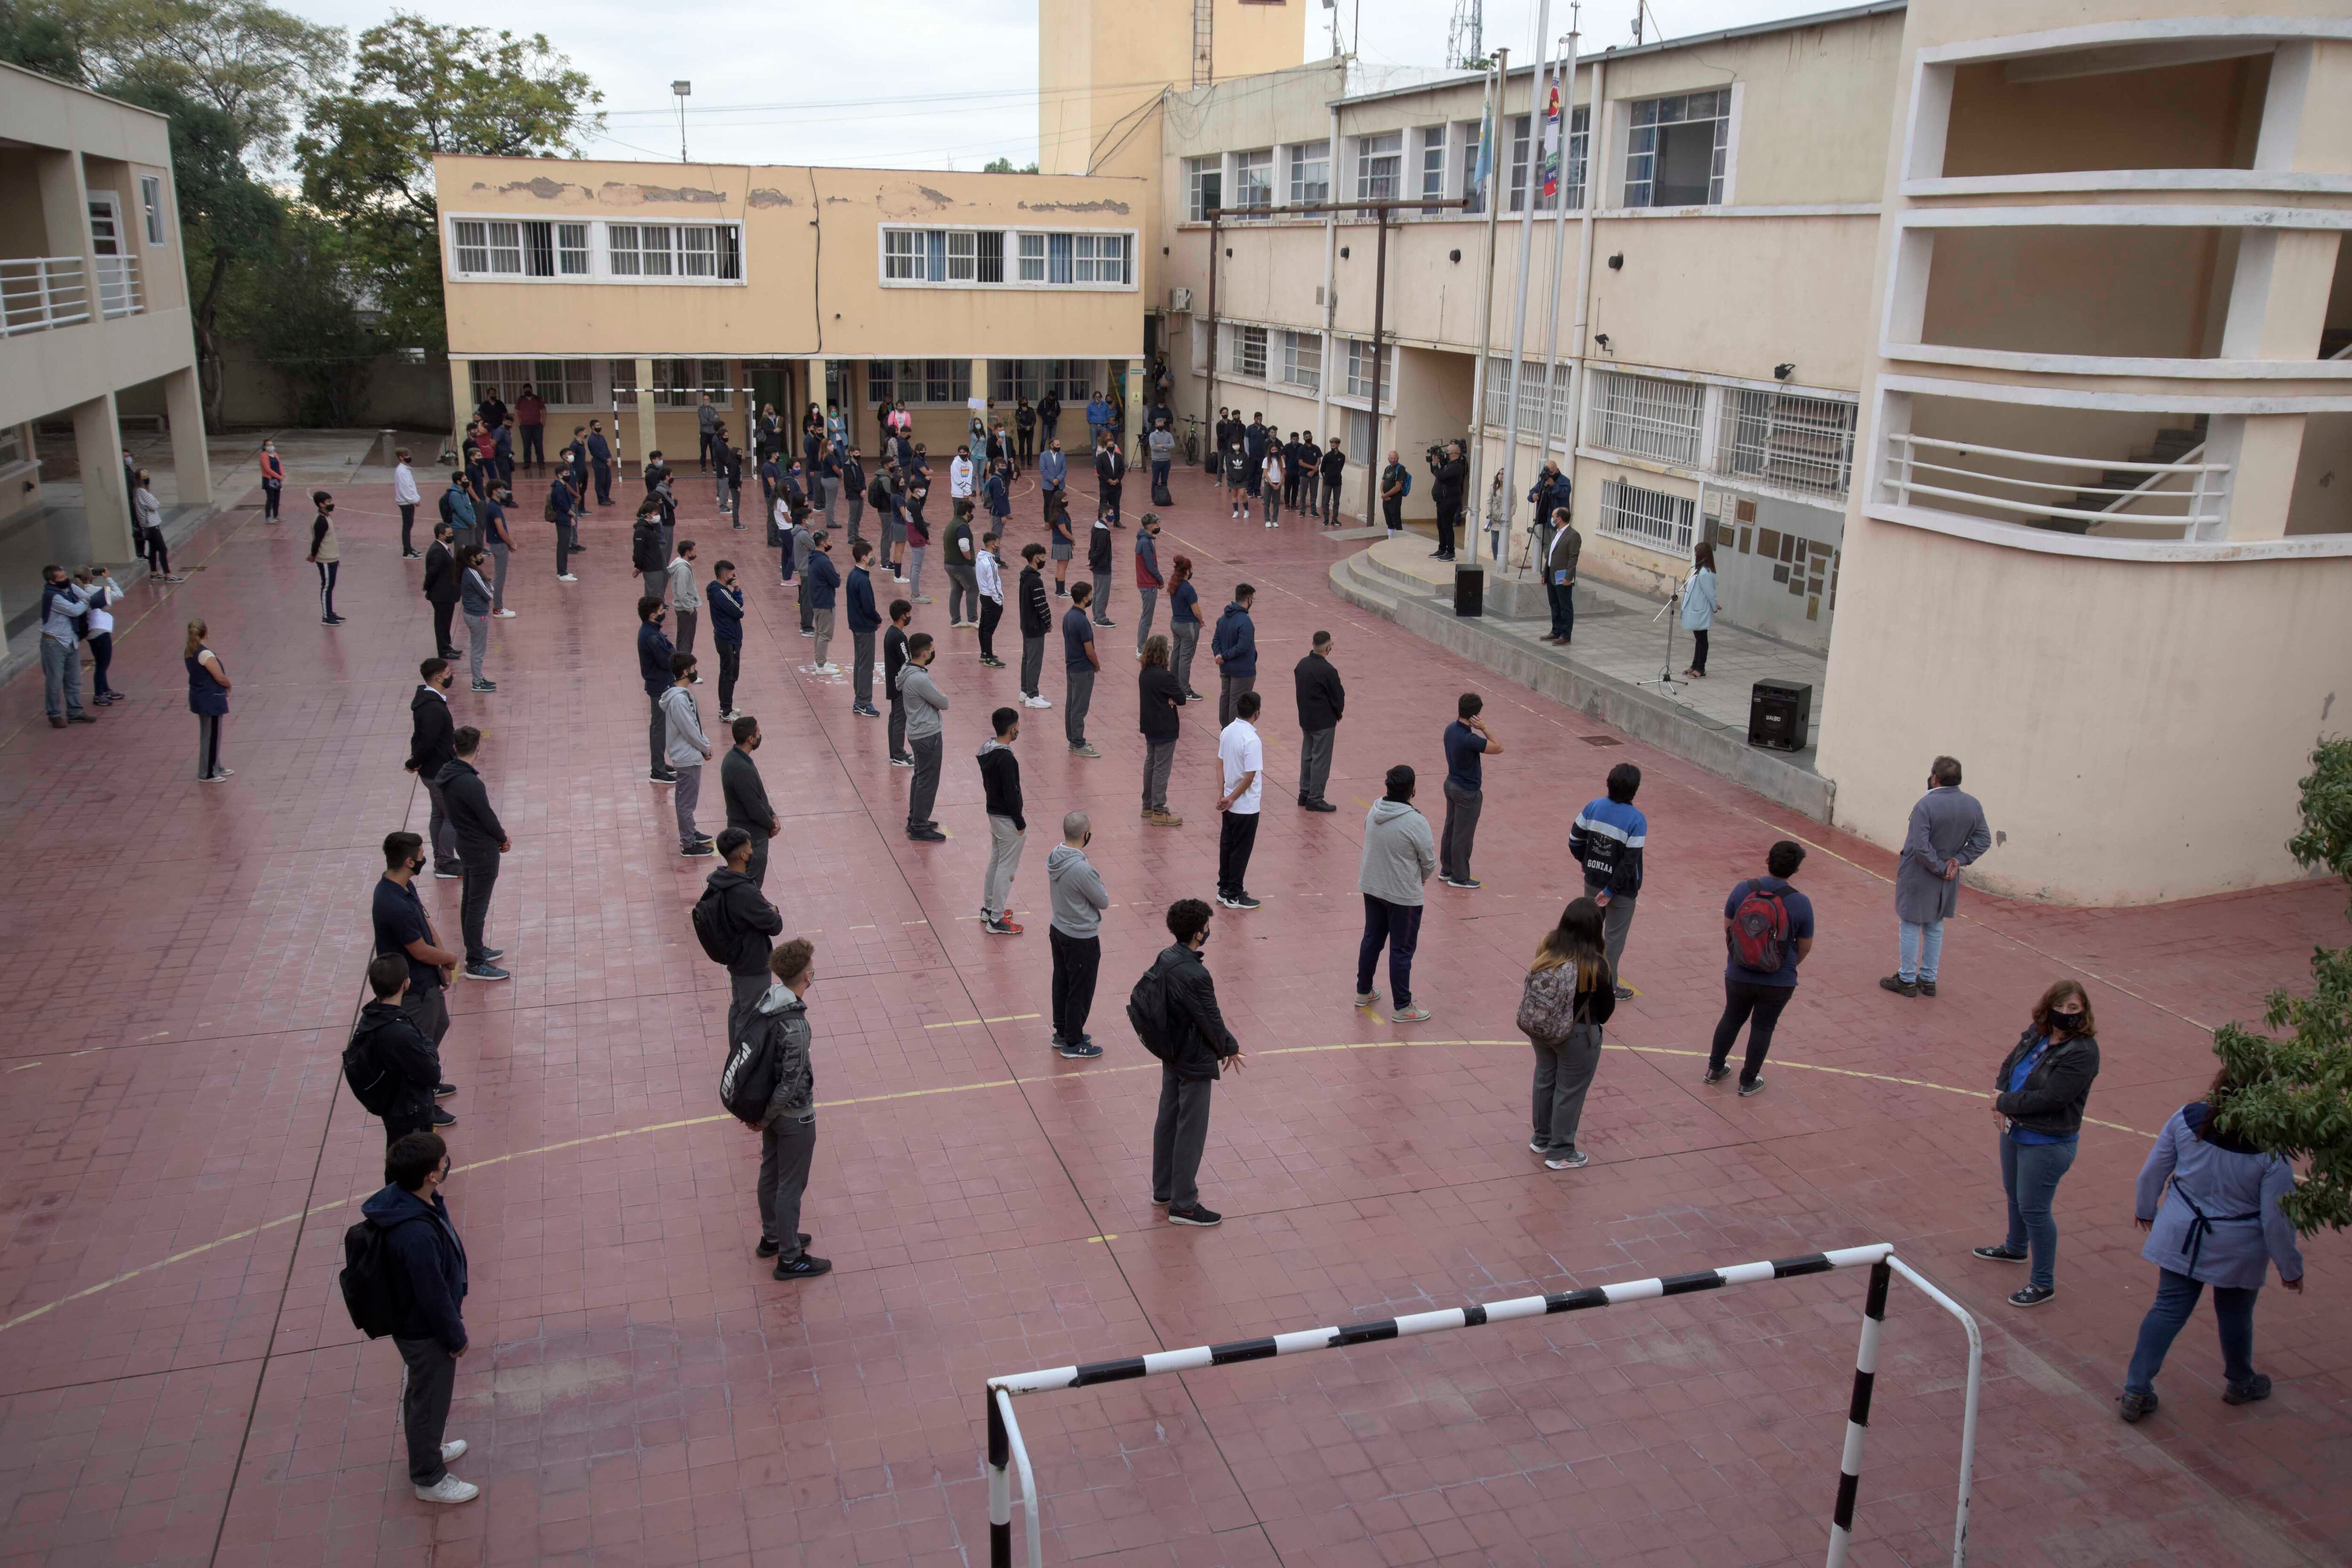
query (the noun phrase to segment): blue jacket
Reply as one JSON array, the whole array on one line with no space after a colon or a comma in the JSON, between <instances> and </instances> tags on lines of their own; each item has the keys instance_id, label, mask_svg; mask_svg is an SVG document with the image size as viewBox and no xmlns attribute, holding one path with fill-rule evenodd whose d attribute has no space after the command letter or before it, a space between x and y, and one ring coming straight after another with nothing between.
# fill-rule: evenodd
<instances>
[{"instance_id":1,"label":"blue jacket","mask_svg":"<svg viewBox=\"0 0 2352 1568\"><path fill-rule=\"evenodd\" d=\"M876 603L870 574L864 567L853 567L846 580L847 626L852 633L873 633L882 625Z\"/></svg>"},{"instance_id":2,"label":"blue jacket","mask_svg":"<svg viewBox=\"0 0 2352 1568\"><path fill-rule=\"evenodd\" d=\"M1060 488L1066 483L1067 463L1064 454L1049 449L1038 460L1038 473L1041 485L1048 489Z\"/></svg>"},{"instance_id":3,"label":"blue jacket","mask_svg":"<svg viewBox=\"0 0 2352 1568\"><path fill-rule=\"evenodd\" d=\"M591 461L599 467L608 466L611 458L611 448L605 437L600 432L592 432L586 438L586 449Z\"/></svg>"},{"instance_id":4,"label":"blue jacket","mask_svg":"<svg viewBox=\"0 0 2352 1568\"><path fill-rule=\"evenodd\" d=\"M706 586L704 596L710 618L713 639L717 645L740 647L742 640L743 601L740 589L726 587L714 580Z\"/></svg>"},{"instance_id":5,"label":"blue jacket","mask_svg":"<svg viewBox=\"0 0 2352 1568\"><path fill-rule=\"evenodd\" d=\"M1090 400L1086 410L1087 422L1091 426L1109 424L1110 419L1110 410L1108 403L1104 398L1097 397Z\"/></svg>"},{"instance_id":6,"label":"blue jacket","mask_svg":"<svg viewBox=\"0 0 2352 1568\"><path fill-rule=\"evenodd\" d=\"M468 1345L460 1309L467 1289L467 1259L438 1193L428 1202L394 1184L388 1184L362 1203L362 1216L383 1230L396 1284L394 1338L432 1339L454 1355Z\"/></svg>"},{"instance_id":7,"label":"blue jacket","mask_svg":"<svg viewBox=\"0 0 2352 1568\"><path fill-rule=\"evenodd\" d=\"M1572 485L1566 473L1548 480L1540 474L1528 493L1528 500L1536 505L1536 522L1549 526L1553 511L1570 509Z\"/></svg>"},{"instance_id":8,"label":"blue jacket","mask_svg":"<svg viewBox=\"0 0 2352 1568\"><path fill-rule=\"evenodd\" d=\"M828 554L812 550L804 564L803 572L803 590L812 609L830 610L835 607L836 589L840 586L840 576Z\"/></svg>"},{"instance_id":9,"label":"blue jacket","mask_svg":"<svg viewBox=\"0 0 2352 1568\"><path fill-rule=\"evenodd\" d=\"M1175 586L1171 592L1171 621L1178 623L1200 624L1197 610L1198 595L1194 585L1189 578Z\"/></svg>"},{"instance_id":10,"label":"blue jacket","mask_svg":"<svg viewBox=\"0 0 2352 1568\"><path fill-rule=\"evenodd\" d=\"M1575 818L1567 845L1571 858L1581 865L1588 883L1600 882L1614 895L1639 895L1643 879L1647 818L1630 803L1616 803L1604 796L1590 802Z\"/></svg>"},{"instance_id":11,"label":"blue jacket","mask_svg":"<svg viewBox=\"0 0 2352 1568\"><path fill-rule=\"evenodd\" d=\"M1255 676L1257 657L1254 623L1246 610L1236 602L1228 604L1222 615L1213 634L1211 653L1224 659L1219 672L1223 677L1247 678Z\"/></svg>"},{"instance_id":12,"label":"blue jacket","mask_svg":"<svg viewBox=\"0 0 2352 1568\"><path fill-rule=\"evenodd\" d=\"M986 484L986 508L992 516L1001 520L1010 515L1009 490L1004 476L1001 473L991 474Z\"/></svg>"},{"instance_id":13,"label":"blue jacket","mask_svg":"<svg viewBox=\"0 0 2352 1568\"><path fill-rule=\"evenodd\" d=\"M651 621L641 622L637 638L641 678L649 697L657 698L677 681L670 662L675 650L672 641Z\"/></svg>"},{"instance_id":14,"label":"blue jacket","mask_svg":"<svg viewBox=\"0 0 2352 1568\"><path fill-rule=\"evenodd\" d=\"M2136 1218L2154 1223L2141 1256L2161 1268L2223 1288L2252 1289L2265 1283L2267 1265L2275 1262L2283 1279L2300 1279L2305 1272L2294 1226L2279 1205L2296 1180L2292 1165L2279 1154L2265 1152L2218 1131L2203 1136L2209 1108L2202 1101L2187 1104L2165 1124L2140 1173L2136 1190Z\"/></svg>"}]
</instances>

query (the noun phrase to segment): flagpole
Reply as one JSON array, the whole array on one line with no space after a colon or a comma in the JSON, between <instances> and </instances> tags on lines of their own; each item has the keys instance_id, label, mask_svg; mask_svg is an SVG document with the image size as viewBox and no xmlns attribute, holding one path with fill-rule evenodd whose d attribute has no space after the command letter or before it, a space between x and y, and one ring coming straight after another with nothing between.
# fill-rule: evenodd
<instances>
[{"instance_id":1,"label":"flagpole","mask_svg":"<svg viewBox=\"0 0 2352 1568\"><path fill-rule=\"evenodd\" d=\"M1529 177L1523 205L1519 256L1517 263L1508 398L1501 468L1502 479L1500 526L1496 535L1496 563L1498 569L1507 565L1511 520L1516 501L1516 463L1519 422L1519 394L1522 376L1536 204L1535 117L1542 89L1548 37L1549 0L1538 0L1535 66L1531 74ZM1504 112L1507 113L1507 93L1506 89Z\"/></svg>"},{"instance_id":2,"label":"flagpole","mask_svg":"<svg viewBox=\"0 0 2352 1568\"><path fill-rule=\"evenodd\" d=\"M1558 154L1560 178L1555 213L1545 353L1548 395L1538 461L1550 458L1556 409L1573 410L1577 387L1571 375L1564 394L1553 384L1564 372L1557 358L1560 307L1560 287L1565 254L1567 176L1573 140L1574 99L1580 37L1580 5L1571 3L1571 28L1564 39L1565 56L1554 70L1559 101ZM1592 174L1590 154L1591 138L1588 129L1586 169L1580 205L1589 205ZM1574 443L1572 437L1563 457L1563 473L1572 476ZM1539 534L1550 524L1548 512L1531 519L1531 529Z\"/></svg>"},{"instance_id":3,"label":"flagpole","mask_svg":"<svg viewBox=\"0 0 2352 1568\"><path fill-rule=\"evenodd\" d=\"M1491 357L1493 278L1496 255L1499 207L1492 174L1495 167L1494 144L1500 128L1501 86L1507 79L1507 48L1496 48L1487 84L1486 115L1482 132L1481 160L1486 165L1486 236L1479 300L1480 353L1474 370L1473 436L1469 470L1473 489L1480 483L1484 462L1485 395L1488 362ZM1478 563L1479 520L1475 510L1480 498L1475 495L1466 496L1463 525L1469 547L1471 567Z\"/></svg>"}]
</instances>

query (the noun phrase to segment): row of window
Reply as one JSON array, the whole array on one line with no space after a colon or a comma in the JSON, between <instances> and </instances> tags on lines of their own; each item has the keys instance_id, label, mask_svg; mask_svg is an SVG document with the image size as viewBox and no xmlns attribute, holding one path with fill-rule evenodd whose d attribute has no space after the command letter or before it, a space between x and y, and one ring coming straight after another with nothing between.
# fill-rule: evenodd
<instances>
[{"instance_id":1,"label":"row of window","mask_svg":"<svg viewBox=\"0 0 2352 1568\"><path fill-rule=\"evenodd\" d=\"M1051 286L1119 288L1133 286L1134 238L1128 233L1042 232L989 229L885 227L882 231L882 280L886 285Z\"/></svg>"},{"instance_id":2,"label":"row of window","mask_svg":"<svg viewBox=\"0 0 2352 1568\"><path fill-rule=\"evenodd\" d=\"M1290 386L1309 394L1322 390L1323 361L1321 334L1229 321L1221 323L1220 375ZM1340 395L1369 398L1372 390L1374 361L1370 342L1365 340L1336 339L1333 391ZM1393 402L1396 375L1396 346L1391 343L1383 383L1383 406ZM1202 343L1196 342L1195 363L1200 363Z\"/></svg>"},{"instance_id":3,"label":"row of window","mask_svg":"<svg viewBox=\"0 0 2352 1568\"><path fill-rule=\"evenodd\" d=\"M1777 389L1741 387L1619 371L1592 369L1580 444L1688 470L1745 479L1808 495L1842 499L1851 484L1857 405L1853 400ZM1521 362L1517 427L1528 433L1549 430L1559 446L1576 424L1570 402L1570 366ZM1510 409L1510 361L1491 356L1487 363L1485 418L1491 426L1506 426Z\"/></svg>"},{"instance_id":4,"label":"row of window","mask_svg":"<svg viewBox=\"0 0 2352 1568\"><path fill-rule=\"evenodd\" d=\"M457 217L450 223L450 252L455 277L496 280L551 279L738 285L744 280L741 227L736 224L658 224Z\"/></svg>"},{"instance_id":5,"label":"row of window","mask_svg":"<svg viewBox=\"0 0 2352 1568\"><path fill-rule=\"evenodd\" d=\"M638 387L635 359L488 359L468 361L475 405L494 395L511 407L528 386L553 411L603 412L637 407ZM733 400L727 359L655 359L653 405L670 408L696 408L705 392L722 404Z\"/></svg>"}]
</instances>

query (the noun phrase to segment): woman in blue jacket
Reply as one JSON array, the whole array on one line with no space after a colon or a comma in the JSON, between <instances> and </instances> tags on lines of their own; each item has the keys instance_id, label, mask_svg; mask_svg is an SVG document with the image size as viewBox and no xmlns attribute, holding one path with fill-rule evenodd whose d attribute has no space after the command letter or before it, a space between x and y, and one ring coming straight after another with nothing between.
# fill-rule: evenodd
<instances>
[{"instance_id":1,"label":"woman in blue jacket","mask_svg":"<svg viewBox=\"0 0 2352 1568\"><path fill-rule=\"evenodd\" d=\"M2252 1319L2256 1299L2273 1261L2287 1289L2301 1293L2305 1273L2294 1227L2280 1205L2296 1181L2289 1161L2217 1128L2213 1114L2238 1088L2225 1066L2201 1100L2183 1106L2166 1124L2138 1175L2135 1223L2150 1234L2141 1255L2159 1268L2157 1295L2143 1321L2118 1404L2123 1420L2135 1423L2159 1406L2152 1384L2176 1336L2193 1311L2207 1284L2213 1286L2224 1373L2224 1403L2237 1405L2262 1400L2271 1394L2273 1381L2252 1366Z\"/></svg>"},{"instance_id":2,"label":"woman in blue jacket","mask_svg":"<svg viewBox=\"0 0 2352 1568\"><path fill-rule=\"evenodd\" d=\"M1713 545L1704 542L1696 546L1693 558L1694 569L1683 590L1681 625L1694 635L1694 652L1691 665L1683 672L1688 678L1704 679L1708 654L1709 634L1717 606L1717 575Z\"/></svg>"}]
</instances>

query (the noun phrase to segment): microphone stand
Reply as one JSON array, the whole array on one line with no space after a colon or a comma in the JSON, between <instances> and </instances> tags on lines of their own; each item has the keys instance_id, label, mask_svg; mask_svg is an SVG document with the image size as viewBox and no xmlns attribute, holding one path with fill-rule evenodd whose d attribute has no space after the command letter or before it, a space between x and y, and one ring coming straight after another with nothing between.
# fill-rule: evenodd
<instances>
[{"instance_id":1,"label":"microphone stand","mask_svg":"<svg viewBox=\"0 0 2352 1568\"><path fill-rule=\"evenodd\" d=\"M1670 595L1669 603L1654 618L1654 622L1664 620L1665 631L1665 644L1660 676L1635 683L1640 686L1658 685L1667 696L1674 696L1681 684L1675 678L1672 667L1672 648L1675 629L1677 623L1680 595L1678 585Z\"/></svg>"}]
</instances>

